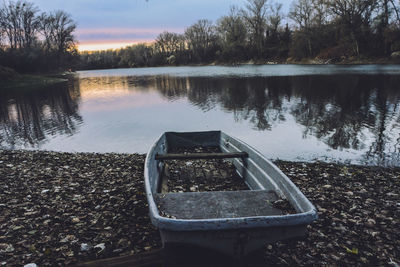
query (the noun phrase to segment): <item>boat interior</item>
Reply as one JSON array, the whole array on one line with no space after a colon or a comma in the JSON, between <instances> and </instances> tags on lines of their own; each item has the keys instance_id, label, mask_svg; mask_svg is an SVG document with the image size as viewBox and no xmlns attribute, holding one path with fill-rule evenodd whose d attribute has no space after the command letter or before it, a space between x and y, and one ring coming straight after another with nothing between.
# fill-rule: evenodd
<instances>
[{"instance_id":1,"label":"boat interior","mask_svg":"<svg viewBox=\"0 0 400 267\"><path fill-rule=\"evenodd\" d=\"M243 148L233 140L219 132L203 132L202 134L190 133L166 133L159 146L159 151L153 156L157 164L157 180L154 184L154 198L161 215L165 217L176 219L202 219L233 218L278 215L282 215L290 213L296 213L295 209L291 206L277 186L257 164L248 156L253 152ZM273 204L282 200L286 201L288 205L281 206Z\"/></svg>"}]
</instances>

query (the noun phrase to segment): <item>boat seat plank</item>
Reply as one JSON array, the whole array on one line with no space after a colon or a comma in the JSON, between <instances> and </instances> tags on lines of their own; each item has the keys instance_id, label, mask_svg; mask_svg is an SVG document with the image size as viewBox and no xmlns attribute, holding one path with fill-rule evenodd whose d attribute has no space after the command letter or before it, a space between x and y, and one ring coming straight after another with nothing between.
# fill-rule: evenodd
<instances>
[{"instance_id":1,"label":"boat seat plank","mask_svg":"<svg viewBox=\"0 0 400 267\"><path fill-rule=\"evenodd\" d=\"M204 219L227 218L233 218L259 216L282 215L282 211L272 206L271 202L278 200L279 198L275 192L271 190L259 190L255 191L229 191L207 192L191 192L179 193L155 194L155 200L161 212L173 218L182 219Z\"/></svg>"},{"instance_id":2,"label":"boat seat plank","mask_svg":"<svg viewBox=\"0 0 400 267\"><path fill-rule=\"evenodd\" d=\"M248 153L246 152L231 152L227 153L187 153L177 154L173 153L165 154L156 154L155 156L155 160L178 160L199 159L213 159L234 158L244 158L248 157Z\"/></svg>"}]
</instances>

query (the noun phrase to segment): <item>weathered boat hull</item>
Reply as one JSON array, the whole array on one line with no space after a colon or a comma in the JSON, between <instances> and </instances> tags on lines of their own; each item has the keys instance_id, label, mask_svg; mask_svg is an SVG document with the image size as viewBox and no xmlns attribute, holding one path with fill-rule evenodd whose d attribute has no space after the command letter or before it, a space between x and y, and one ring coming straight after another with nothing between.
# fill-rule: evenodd
<instances>
[{"instance_id":1,"label":"weathered boat hull","mask_svg":"<svg viewBox=\"0 0 400 267\"><path fill-rule=\"evenodd\" d=\"M151 221L159 229L163 244L174 243L188 244L210 248L230 255L239 256L245 255L262 247L264 244L281 240L303 236L306 232L306 226L318 217L315 208L293 183L272 163L252 147L220 131L205 132L176 133L172 132L164 133L155 143L147 155L145 166L145 185L149 208ZM187 193L160 195L159 191L161 174L163 167L163 162L154 160L157 154L166 154L171 147L184 147L189 148L199 146L219 146L222 152L246 152L249 157L231 159L237 171L252 191L218 192ZM283 198L287 199L296 210L295 214L282 215L263 209L264 199L271 191ZM156 200L164 197L173 210L179 214L179 206L186 210L185 216L170 218L161 215ZM198 215L192 218L187 212L193 205L194 210L203 210L210 206L204 199L211 199L215 197L216 208L218 216L210 216L202 217ZM244 198L248 200L253 199L257 201L253 203L246 201L237 201ZM247 209L254 210L254 213L249 213ZM238 205L232 205L232 201L236 201Z\"/></svg>"},{"instance_id":2,"label":"weathered boat hull","mask_svg":"<svg viewBox=\"0 0 400 267\"><path fill-rule=\"evenodd\" d=\"M306 225L301 226L272 227L266 228L252 228L244 229L222 230L198 231L171 231L163 229L160 229L160 235L164 246L169 243L176 244L188 244L200 247L205 247L228 255L237 256L241 256L246 255L261 248L266 244L282 240L295 238L304 236L306 233Z\"/></svg>"}]
</instances>

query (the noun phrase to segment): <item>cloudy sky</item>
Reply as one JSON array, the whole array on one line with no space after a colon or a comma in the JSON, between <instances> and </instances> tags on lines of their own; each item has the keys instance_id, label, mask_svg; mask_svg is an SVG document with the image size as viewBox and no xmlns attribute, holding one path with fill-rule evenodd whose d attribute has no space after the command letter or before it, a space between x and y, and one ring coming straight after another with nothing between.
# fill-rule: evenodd
<instances>
[{"instance_id":1,"label":"cloudy sky","mask_svg":"<svg viewBox=\"0 0 400 267\"><path fill-rule=\"evenodd\" d=\"M153 41L158 34L164 31L171 31L179 33L183 32L185 28L193 24L199 19L209 19L213 21L228 13L231 5L242 7L246 0L128 0L30 0L42 11L49 11L61 9L69 13L78 25L75 34L79 42L80 49L85 50L114 48L124 46L134 43ZM283 10L286 13L291 0L282 0Z\"/></svg>"}]
</instances>

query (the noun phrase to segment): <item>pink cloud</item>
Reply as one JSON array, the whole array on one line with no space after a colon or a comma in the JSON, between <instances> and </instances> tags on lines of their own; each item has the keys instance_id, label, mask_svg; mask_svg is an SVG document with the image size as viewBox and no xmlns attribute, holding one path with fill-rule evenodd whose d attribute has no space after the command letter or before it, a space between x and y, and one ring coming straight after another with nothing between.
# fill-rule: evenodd
<instances>
[{"instance_id":1,"label":"pink cloud","mask_svg":"<svg viewBox=\"0 0 400 267\"><path fill-rule=\"evenodd\" d=\"M80 43L109 42L143 42L154 41L159 34L166 31L181 33L185 32L183 28L167 28L169 29L161 28L82 28L78 28L75 33L75 35Z\"/></svg>"},{"instance_id":2,"label":"pink cloud","mask_svg":"<svg viewBox=\"0 0 400 267\"><path fill-rule=\"evenodd\" d=\"M105 34L114 35L119 36L117 35L134 34L157 34L161 33L165 31L180 33L184 33L184 28L167 28L169 29L161 28L79 28L74 32L78 35L86 35Z\"/></svg>"},{"instance_id":3,"label":"pink cloud","mask_svg":"<svg viewBox=\"0 0 400 267\"><path fill-rule=\"evenodd\" d=\"M184 33L184 28L141 28L105 27L103 28L78 28L75 33L78 41L78 46L80 51L86 51L101 50L114 49L123 47L139 43L150 43L154 41L159 34L165 31L180 33Z\"/></svg>"}]
</instances>

